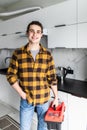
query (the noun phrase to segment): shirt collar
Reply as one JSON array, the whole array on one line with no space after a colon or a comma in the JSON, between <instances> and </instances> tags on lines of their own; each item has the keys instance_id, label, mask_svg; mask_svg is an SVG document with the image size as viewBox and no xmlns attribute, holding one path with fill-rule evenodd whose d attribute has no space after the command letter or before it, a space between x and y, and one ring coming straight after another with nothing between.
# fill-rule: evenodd
<instances>
[{"instance_id":1,"label":"shirt collar","mask_svg":"<svg viewBox=\"0 0 87 130\"><path fill-rule=\"evenodd\" d=\"M39 53L44 53L46 51L46 47L45 49L41 43L38 45L40 45L40 49ZM27 50L28 42L26 45L22 47L22 49L24 52L28 52L29 55L30 51L31 50Z\"/></svg>"},{"instance_id":2,"label":"shirt collar","mask_svg":"<svg viewBox=\"0 0 87 130\"><path fill-rule=\"evenodd\" d=\"M39 43L40 47L40 51L38 52L43 53L46 51L46 48L45 48L40 44Z\"/></svg>"}]
</instances>

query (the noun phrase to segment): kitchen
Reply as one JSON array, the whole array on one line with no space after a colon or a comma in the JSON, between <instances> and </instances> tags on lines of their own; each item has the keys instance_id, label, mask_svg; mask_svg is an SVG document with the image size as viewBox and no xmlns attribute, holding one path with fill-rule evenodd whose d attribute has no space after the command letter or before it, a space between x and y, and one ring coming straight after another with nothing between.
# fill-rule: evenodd
<instances>
[{"instance_id":1,"label":"kitchen","mask_svg":"<svg viewBox=\"0 0 87 130\"><path fill-rule=\"evenodd\" d=\"M9 59L7 59L5 63L5 58L11 56L14 49L18 48L22 45L26 44L27 41L25 33L26 25L31 21L36 19L37 20L41 21L44 25L44 36L42 40L43 44L52 52L54 59L56 67L61 66L66 68L69 67L73 70L73 74L67 74L63 83L60 80L59 87L59 98L65 102L66 106L65 116L64 121L62 124L62 130L87 130L87 94L86 95L87 89L87 73L86 69L87 59L87 40L86 36L87 32L87 1L85 0L67 0L57 4L29 13L27 13L18 17L3 21L0 22L0 60L1 58L0 66L2 66L2 68L7 68L9 63ZM0 100L5 103L8 104L18 110L19 110L19 103L20 99L18 95L11 87L6 80L5 74L0 74L0 84L1 88L0 95ZM67 84L70 85L67 89ZM34 123L36 123L35 121L34 119ZM47 44L44 43L46 42Z\"/></svg>"}]
</instances>

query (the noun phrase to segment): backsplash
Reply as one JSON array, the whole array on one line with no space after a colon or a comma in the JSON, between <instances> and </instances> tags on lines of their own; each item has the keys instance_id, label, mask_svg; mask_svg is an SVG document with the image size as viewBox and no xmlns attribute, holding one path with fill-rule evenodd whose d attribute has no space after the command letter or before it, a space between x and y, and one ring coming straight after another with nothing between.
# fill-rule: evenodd
<instances>
[{"instance_id":1,"label":"backsplash","mask_svg":"<svg viewBox=\"0 0 87 130\"><path fill-rule=\"evenodd\" d=\"M60 49L56 48L58 49L52 49L51 51L54 58L56 68L57 66L68 67L72 67L70 68L74 70L74 74L68 74L66 77L79 80L87 81L87 49ZM14 50L15 49L1 49L0 52L0 68L5 68L9 66L9 63L10 59L9 59L5 62L6 57L11 57Z\"/></svg>"},{"instance_id":2,"label":"backsplash","mask_svg":"<svg viewBox=\"0 0 87 130\"><path fill-rule=\"evenodd\" d=\"M67 75L66 77L79 80L87 81L87 49L69 49L65 48L67 49L55 49L51 50L54 58L56 68L58 66L68 67L68 66L72 67L70 68L74 70L74 74L70 75L72 74Z\"/></svg>"}]
</instances>

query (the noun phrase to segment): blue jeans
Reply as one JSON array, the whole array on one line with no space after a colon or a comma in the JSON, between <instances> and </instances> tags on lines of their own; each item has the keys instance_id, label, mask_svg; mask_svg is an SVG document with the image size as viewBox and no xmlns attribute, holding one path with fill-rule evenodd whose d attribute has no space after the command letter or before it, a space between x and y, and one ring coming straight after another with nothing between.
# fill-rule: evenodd
<instances>
[{"instance_id":1,"label":"blue jeans","mask_svg":"<svg viewBox=\"0 0 87 130\"><path fill-rule=\"evenodd\" d=\"M49 106L49 103L48 102L41 105L33 106L35 105L29 104L28 104L26 100L21 99L20 106L20 130L30 130L33 116L35 107L36 107L37 114L38 120L38 126L37 130L49 130L47 128L47 124L44 120L44 117L47 110Z\"/></svg>"}]
</instances>

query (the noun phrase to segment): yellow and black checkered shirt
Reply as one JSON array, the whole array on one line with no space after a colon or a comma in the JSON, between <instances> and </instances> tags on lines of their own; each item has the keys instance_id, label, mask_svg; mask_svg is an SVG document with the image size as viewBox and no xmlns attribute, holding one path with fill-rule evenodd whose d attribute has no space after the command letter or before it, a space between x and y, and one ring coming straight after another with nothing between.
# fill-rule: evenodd
<instances>
[{"instance_id":1,"label":"yellow and black checkered shirt","mask_svg":"<svg viewBox=\"0 0 87 130\"><path fill-rule=\"evenodd\" d=\"M28 102L33 104L35 105L42 104L48 101L50 97L50 89L51 85L57 85L56 75L54 63L53 58L50 52L40 44L40 48L39 52L36 56L35 62L34 60L30 51L31 50L27 50L27 48L28 44L20 48L15 50L12 56L12 57L8 70L7 75L7 79L11 85L15 83L17 81L19 81L19 84L22 89L26 94L27 100Z\"/></svg>"}]
</instances>

